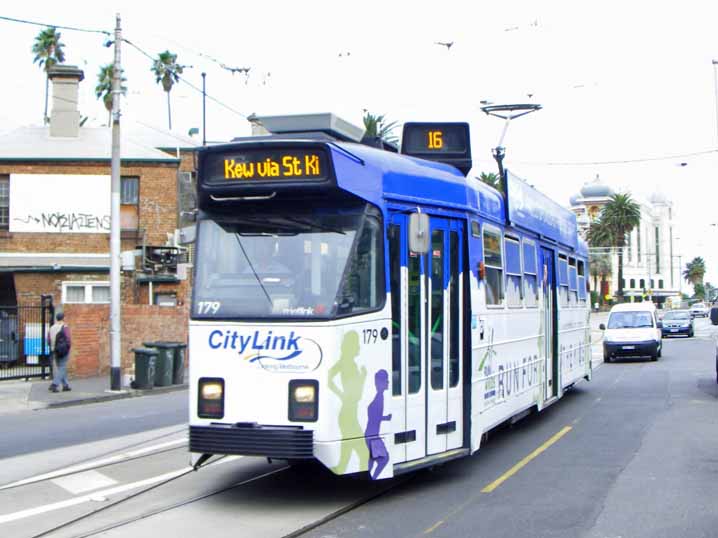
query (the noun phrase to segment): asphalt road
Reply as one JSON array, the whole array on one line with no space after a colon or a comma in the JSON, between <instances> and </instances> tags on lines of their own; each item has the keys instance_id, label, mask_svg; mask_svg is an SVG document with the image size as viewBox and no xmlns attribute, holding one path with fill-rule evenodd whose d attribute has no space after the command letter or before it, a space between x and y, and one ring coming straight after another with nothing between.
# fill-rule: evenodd
<instances>
[{"instance_id":1,"label":"asphalt road","mask_svg":"<svg viewBox=\"0 0 718 538\"><path fill-rule=\"evenodd\" d=\"M593 383L581 383L564 399L541 414L493 435L474 457L451 463L429 473L420 473L410 483L307 534L315 538L427 536L435 537L488 536L495 538L540 537L633 538L718 537L718 386L715 382L715 360L713 342L696 339L665 340L664 357L657 362L626 360L602 366L595 373ZM491 492L483 493L483 489L568 425L571 430Z\"/></svg>"},{"instance_id":2,"label":"asphalt road","mask_svg":"<svg viewBox=\"0 0 718 538\"><path fill-rule=\"evenodd\" d=\"M144 536L282 537L330 517L327 522L301 535L317 538L362 537L498 537L634 538L718 537L718 386L715 382L715 357L708 324L700 323L700 338L667 340L660 361L626 360L600 366L591 383L580 383L566 397L540 414L492 433L478 454L437 468L379 483L334 477L329 473L292 471L281 462L270 464L260 458L225 459L196 473L186 474L187 456L183 427L187 413L183 393L24 414L9 423L18 438L9 443L3 435L0 445L16 453L24 443L25 453L4 460L5 483L52 469L62 472L68 464L126 449L139 439L156 451L141 458L127 459L85 472L0 491L0 536L29 537L78 517L78 522L53 532L50 536Z\"/></svg>"},{"instance_id":3,"label":"asphalt road","mask_svg":"<svg viewBox=\"0 0 718 538\"><path fill-rule=\"evenodd\" d=\"M188 406L186 390L150 397L115 400L109 402L71 407L25 412L0 416L0 459L20 455L124 436L173 425L186 424L188 420Z\"/></svg>"}]
</instances>

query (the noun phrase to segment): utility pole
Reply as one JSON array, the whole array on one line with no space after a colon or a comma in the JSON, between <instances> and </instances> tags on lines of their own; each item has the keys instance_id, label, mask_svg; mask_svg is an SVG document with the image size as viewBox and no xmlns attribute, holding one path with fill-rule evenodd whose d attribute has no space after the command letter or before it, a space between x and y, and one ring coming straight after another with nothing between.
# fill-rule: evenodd
<instances>
[{"instance_id":1,"label":"utility pole","mask_svg":"<svg viewBox=\"0 0 718 538\"><path fill-rule=\"evenodd\" d=\"M202 127L203 135L203 146L206 146L206 72L201 72L202 80L202 117L203 129Z\"/></svg>"},{"instance_id":2,"label":"utility pole","mask_svg":"<svg viewBox=\"0 0 718 538\"><path fill-rule=\"evenodd\" d=\"M111 166L111 219L110 252L111 263L110 272L111 303L110 308L110 367L110 388L114 391L121 391L121 314L120 291L120 191L121 187L120 166L121 157L120 142L120 125L121 63L121 20L118 12L116 16L116 23L114 39L114 62L112 88L112 143Z\"/></svg>"},{"instance_id":3,"label":"utility pole","mask_svg":"<svg viewBox=\"0 0 718 538\"><path fill-rule=\"evenodd\" d=\"M714 73L714 87L716 107L716 126L717 138L718 136L718 60L714 59L713 58L712 62ZM717 146L718 144L718 137L717 139Z\"/></svg>"}]
</instances>

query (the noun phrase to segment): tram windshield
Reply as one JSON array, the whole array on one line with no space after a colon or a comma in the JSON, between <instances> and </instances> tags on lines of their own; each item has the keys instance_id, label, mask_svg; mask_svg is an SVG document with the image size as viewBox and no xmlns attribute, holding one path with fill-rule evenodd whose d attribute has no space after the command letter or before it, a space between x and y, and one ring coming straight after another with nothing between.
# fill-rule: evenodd
<instances>
[{"instance_id":1,"label":"tram windshield","mask_svg":"<svg viewBox=\"0 0 718 538\"><path fill-rule=\"evenodd\" d=\"M363 206L353 211L341 209L254 214L201 220L198 225L193 311L194 319L279 318L329 318L357 314L382 307L385 297L382 230L379 211L370 206Z\"/></svg>"}]
</instances>

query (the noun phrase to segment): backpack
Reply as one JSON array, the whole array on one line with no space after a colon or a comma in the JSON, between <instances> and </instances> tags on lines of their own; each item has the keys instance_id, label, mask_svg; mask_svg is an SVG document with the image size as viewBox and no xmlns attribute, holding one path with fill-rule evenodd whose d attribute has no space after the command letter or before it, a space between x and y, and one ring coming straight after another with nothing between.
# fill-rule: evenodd
<instances>
[{"instance_id":1,"label":"backpack","mask_svg":"<svg viewBox=\"0 0 718 538\"><path fill-rule=\"evenodd\" d=\"M54 350L57 357L65 357L69 352L70 348L65 331L63 326L56 336L55 341L55 345Z\"/></svg>"}]
</instances>

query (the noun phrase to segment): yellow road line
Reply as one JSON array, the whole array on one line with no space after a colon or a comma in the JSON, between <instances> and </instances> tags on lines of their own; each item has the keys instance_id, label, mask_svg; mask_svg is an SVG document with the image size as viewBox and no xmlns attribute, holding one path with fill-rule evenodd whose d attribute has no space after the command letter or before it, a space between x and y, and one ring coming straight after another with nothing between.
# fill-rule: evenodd
<instances>
[{"instance_id":1,"label":"yellow road line","mask_svg":"<svg viewBox=\"0 0 718 538\"><path fill-rule=\"evenodd\" d=\"M572 426L566 426L530 454L520 461L505 473L493 482L488 485L481 490L482 493L491 493L502 484L502 483L515 474L535 458L556 442L571 430Z\"/></svg>"}]
</instances>

